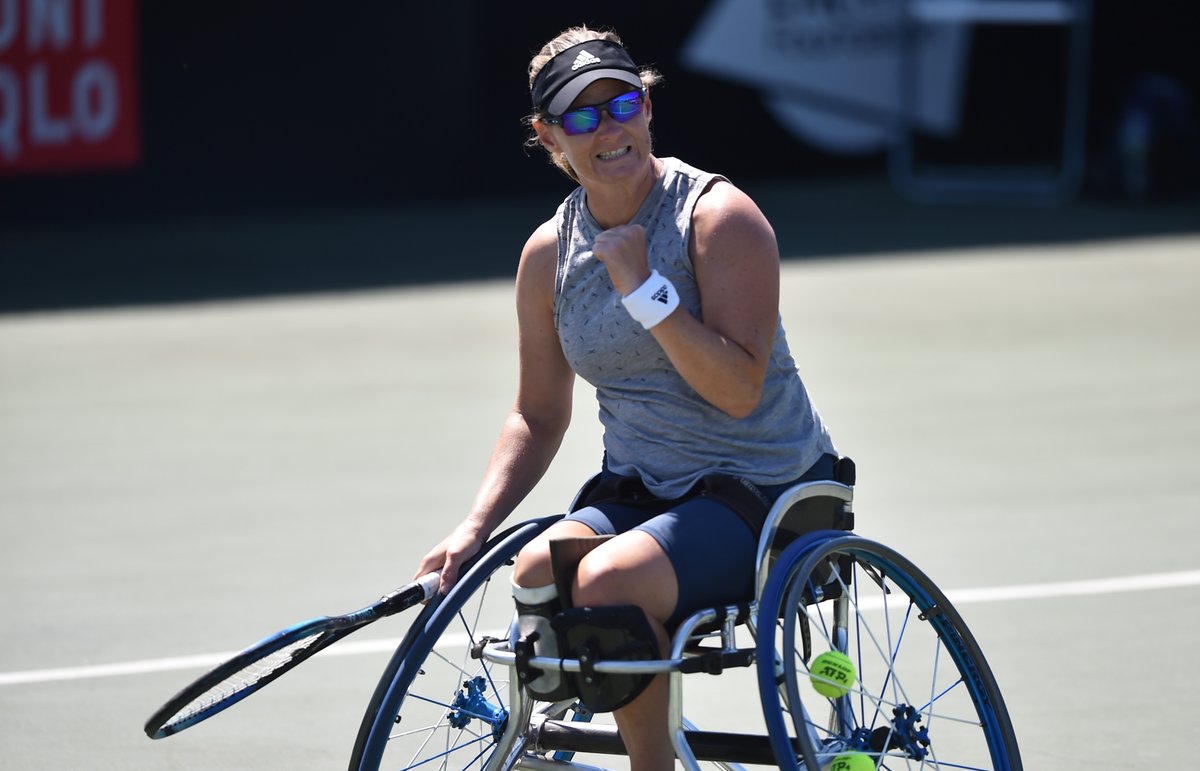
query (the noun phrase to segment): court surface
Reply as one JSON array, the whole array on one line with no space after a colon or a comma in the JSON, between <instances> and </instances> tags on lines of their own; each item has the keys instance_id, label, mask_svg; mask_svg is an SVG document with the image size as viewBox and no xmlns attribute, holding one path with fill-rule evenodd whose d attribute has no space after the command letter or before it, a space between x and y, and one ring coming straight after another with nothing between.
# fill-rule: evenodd
<instances>
[{"instance_id":1,"label":"court surface","mask_svg":"<svg viewBox=\"0 0 1200 771\"><path fill-rule=\"evenodd\" d=\"M141 723L160 703L226 653L308 616L351 611L410 578L420 555L464 515L516 384L511 287L498 281L286 299L0 317L0 767L18 769L328 769L345 767L362 710L407 617L380 622L222 715L168 740L151 742ZM1029 769L1175 768L1200 715L1200 672L1191 664L1200 630L1200 238L1190 237L785 262L781 310L800 369L841 450L858 460L857 531L899 548L957 597L1006 694ZM573 428L549 475L516 517L558 511L599 462L599 432L591 393L580 385ZM701 726L737 728L759 710L754 688L699 676L688 710Z\"/></svg>"}]
</instances>

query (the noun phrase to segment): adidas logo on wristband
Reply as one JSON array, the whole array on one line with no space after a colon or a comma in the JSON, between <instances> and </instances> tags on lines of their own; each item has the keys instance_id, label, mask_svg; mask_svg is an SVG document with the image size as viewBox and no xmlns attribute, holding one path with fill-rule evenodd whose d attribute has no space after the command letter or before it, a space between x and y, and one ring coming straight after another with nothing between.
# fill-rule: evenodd
<instances>
[{"instance_id":1,"label":"adidas logo on wristband","mask_svg":"<svg viewBox=\"0 0 1200 771\"><path fill-rule=\"evenodd\" d=\"M651 329L670 315L679 305L680 301L671 281L654 270L646 281L629 295L622 298L622 303L632 318L646 329Z\"/></svg>"}]
</instances>

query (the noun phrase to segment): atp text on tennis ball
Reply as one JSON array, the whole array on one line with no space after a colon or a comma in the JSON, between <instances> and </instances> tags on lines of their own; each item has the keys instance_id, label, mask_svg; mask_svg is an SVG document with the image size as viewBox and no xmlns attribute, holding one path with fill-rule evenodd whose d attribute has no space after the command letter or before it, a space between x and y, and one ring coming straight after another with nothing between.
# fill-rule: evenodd
<instances>
[{"instance_id":1,"label":"atp text on tennis ball","mask_svg":"<svg viewBox=\"0 0 1200 771\"><path fill-rule=\"evenodd\" d=\"M874 771L876 767L874 763L868 755L860 752L849 752L837 756L828 767L828 771Z\"/></svg>"},{"instance_id":2,"label":"atp text on tennis ball","mask_svg":"<svg viewBox=\"0 0 1200 771\"><path fill-rule=\"evenodd\" d=\"M821 654L814 659L810 668L810 679L815 690L822 695L829 698L844 696L855 685L856 675L854 665L846 655L837 651L828 651Z\"/></svg>"}]
</instances>

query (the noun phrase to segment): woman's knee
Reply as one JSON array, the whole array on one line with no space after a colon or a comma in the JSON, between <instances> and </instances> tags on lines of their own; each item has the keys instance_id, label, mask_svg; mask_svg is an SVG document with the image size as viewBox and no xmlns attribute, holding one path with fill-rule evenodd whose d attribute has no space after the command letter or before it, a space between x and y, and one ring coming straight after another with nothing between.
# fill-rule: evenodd
<instances>
[{"instance_id":1,"label":"woman's knee","mask_svg":"<svg viewBox=\"0 0 1200 771\"><path fill-rule=\"evenodd\" d=\"M623 604L635 604L629 594L625 585L627 580L620 566L601 554L592 553L580 561L572 586L572 593L577 606L601 606Z\"/></svg>"},{"instance_id":2,"label":"woman's knee","mask_svg":"<svg viewBox=\"0 0 1200 771\"><path fill-rule=\"evenodd\" d=\"M548 541L543 535L526 545L518 554L512 576L513 582L520 586L527 587L534 587L547 585L553 582Z\"/></svg>"},{"instance_id":3,"label":"woman's knee","mask_svg":"<svg viewBox=\"0 0 1200 771\"><path fill-rule=\"evenodd\" d=\"M619 537L590 553L580 562L572 587L573 601L578 606L638 605L653 619L662 622L673 613L678 594L677 580L670 560L653 539L645 533L636 532L628 534L634 538Z\"/></svg>"},{"instance_id":4,"label":"woman's knee","mask_svg":"<svg viewBox=\"0 0 1200 771\"><path fill-rule=\"evenodd\" d=\"M513 573L513 581L520 587L535 587L546 586L554 583L554 579L550 548L550 541L557 539L593 536L594 532L588 527L578 522L565 521L557 523L526 545L518 554Z\"/></svg>"}]
</instances>

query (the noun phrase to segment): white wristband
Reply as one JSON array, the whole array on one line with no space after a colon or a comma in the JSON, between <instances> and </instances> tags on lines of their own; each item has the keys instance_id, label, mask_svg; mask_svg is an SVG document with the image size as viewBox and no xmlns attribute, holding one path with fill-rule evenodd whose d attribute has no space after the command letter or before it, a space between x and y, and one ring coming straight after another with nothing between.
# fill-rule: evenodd
<instances>
[{"instance_id":1,"label":"white wristband","mask_svg":"<svg viewBox=\"0 0 1200 771\"><path fill-rule=\"evenodd\" d=\"M633 319L638 322L647 330L652 328L669 316L679 306L679 299L676 289L670 281L654 270L646 281L630 294L622 298L622 303Z\"/></svg>"}]
</instances>

